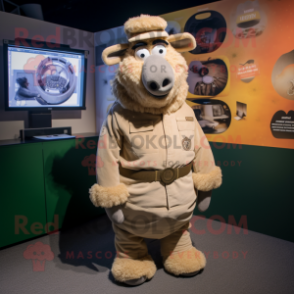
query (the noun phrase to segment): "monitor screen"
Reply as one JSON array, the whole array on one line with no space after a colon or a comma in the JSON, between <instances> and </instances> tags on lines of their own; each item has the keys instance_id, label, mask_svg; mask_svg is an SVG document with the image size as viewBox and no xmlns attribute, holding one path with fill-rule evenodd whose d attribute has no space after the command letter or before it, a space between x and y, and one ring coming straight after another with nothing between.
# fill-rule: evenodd
<instances>
[{"instance_id":1,"label":"monitor screen","mask_svg":"<svg viewBox=\"0 0 294 294\"><path fill-rule=\"evenodd\" d=\"M6 106L7 110L47 108L52 109L85 109L85 96L86 62L85 51L81 50L77 50L56 48L52 49L17 46L10 43L6 45L7 62L7 89Z\"/></svg>"}]
</instances>

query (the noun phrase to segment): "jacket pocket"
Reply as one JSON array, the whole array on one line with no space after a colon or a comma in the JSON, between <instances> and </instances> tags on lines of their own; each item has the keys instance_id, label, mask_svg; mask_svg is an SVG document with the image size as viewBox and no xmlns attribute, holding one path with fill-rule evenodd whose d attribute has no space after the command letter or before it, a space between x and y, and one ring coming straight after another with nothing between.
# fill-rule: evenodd
<instances>
[{"instance_id":1,"label":"jacket pocket","mask_svg":"<svg viewBox=\"0 0 294 294\"><path fill-rule=\"evenodd\" d=\"M143 120L139 121L135 121L129 122L129 138L132 151L140 157L145 154L156 153L158 153L157 138L156 134L154 132L154 122L149 120Z\"/></svg>"},{"instance_id":2,"label":"jacket pocket","mask_svg":"<svg viewBox=\"0 0 294 294\"><path fill-rule=\"evenodd\" d=\"M176 119L177 127L179 134L180 138L180 142L183 150L188 151L193 151L194 149L194 143L195 143L194 139L195 123L194 119L192 120L187 120L186 117L177 117Z\"/></svg>"}]
</instances>

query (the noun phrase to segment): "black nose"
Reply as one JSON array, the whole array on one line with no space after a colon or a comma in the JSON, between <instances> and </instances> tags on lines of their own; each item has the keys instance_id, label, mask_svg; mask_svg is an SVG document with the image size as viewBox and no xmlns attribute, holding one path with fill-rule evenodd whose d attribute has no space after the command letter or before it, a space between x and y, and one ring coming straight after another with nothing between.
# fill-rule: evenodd
<instances>
[{"instance_id":1,"label":"black nose","mask_svg":"<svg viewBox=\"0 0 294 294\"><path fill-rule=\"evenodd\" d=\"M153 90L155 91L159 89L159 85L154 81L152 81L151 83L150 81L149 87Z\"/></svg>"},{"instance_id":2,"label":"black nose","mask_svg":"<svg viewBox=\"0 0 294 294\"><path fill-rule=\"evenodd\" d=\"M164 87L170 84L172 82L168 79L164 79L163 83L162 84L163 88Z\"/></svg>"}]
</instances>

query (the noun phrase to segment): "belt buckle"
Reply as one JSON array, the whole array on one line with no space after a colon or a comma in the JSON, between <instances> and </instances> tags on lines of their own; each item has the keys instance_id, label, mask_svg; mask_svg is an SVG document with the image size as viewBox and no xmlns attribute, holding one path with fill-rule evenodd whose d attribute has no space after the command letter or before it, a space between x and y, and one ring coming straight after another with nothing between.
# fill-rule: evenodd
<instances>
[{"instance_id":1,"label":"belt buckle","mask_svg":"<svg viewBox=\"0 0 294 294\"><path fill-rule=\"evenodd\" d=\"M176 171L174 169L170 168L167 168L162 171L164 172L162 172L160 177L162 182L166 185L168 185L172 183L176 178Z\"/></svg>"}]
</instances>

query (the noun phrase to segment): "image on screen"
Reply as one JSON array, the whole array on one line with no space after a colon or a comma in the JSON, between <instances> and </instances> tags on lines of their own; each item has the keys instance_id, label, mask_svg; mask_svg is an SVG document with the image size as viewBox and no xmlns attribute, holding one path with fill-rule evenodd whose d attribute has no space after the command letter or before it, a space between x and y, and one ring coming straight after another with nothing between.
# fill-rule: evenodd
<instances>
[{"instance_id":1,"label":"image on screen","mask_svg":"<svg viewBox=\"0 0 294 294\"><path fill-rule=\"evenodd\" d=\"M8 81L9 85L8 96L8 108L14 108L55 107L82 107L83 103L84 67L85 58L83 54L79 53L52 51L30 48L24 48L12 46L8 48Z\"/></svg>"}]
</instances>

